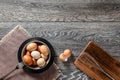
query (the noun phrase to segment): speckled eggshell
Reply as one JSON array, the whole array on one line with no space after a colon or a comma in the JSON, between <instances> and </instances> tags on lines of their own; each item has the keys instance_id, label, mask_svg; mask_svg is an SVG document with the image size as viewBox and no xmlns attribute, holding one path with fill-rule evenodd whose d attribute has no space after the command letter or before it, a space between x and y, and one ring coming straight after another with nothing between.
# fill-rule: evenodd
<instances>
[{"instance_id":1,"label":"speckled eggshell","mask_svg":"<svg viewBox=\"0 0 120 80\"><path fill-rule=\"evenodd\" d=\"M49 57L43 54L41 54L41 57L45 59L46 61L48 58Z\"/></svg>"},{"instance_id":2,"label":"speckled eggshell","mask_svg":"<svg viewBox=\"0 0 120 80\"><path fill-rule=\"evenodd\" d=\"M33 42L31 43L30 43L26 46L26 50L31 51L33 51L37 49L37 44Z\"/></svg>"},{"instance_id":3,"label":"speckled eggshell","mask_svg":"<svg viewBox=\"0 0 120 80\"><path fill-rule=\"evenodd\" d=\"M47 56L48 56L50 52L48 47L45 45L41 45L40 48L41 53Z\"/></svg>"},{"instance_id":4,"label":"speckled eggshell","mask_svg":"<svg viewBox=\"0 0 120 80\"><path fill-rule=\"evenodd\" d=\"M46 62L43 58L39 58L37 61L37 65L40 67L44 67L46 63Z\"/></svg>"},{"instance_id":5,"label":"speckled eggshell","mask_svg":"<svg viewBox=\"0 0 120 80\"><path fill-rule=\"evenodd\" d=\"M38 59L42 56L41 55L39 51L33 51L32 50L31 55L34 59Z\"/></svg>"}]
</instances>

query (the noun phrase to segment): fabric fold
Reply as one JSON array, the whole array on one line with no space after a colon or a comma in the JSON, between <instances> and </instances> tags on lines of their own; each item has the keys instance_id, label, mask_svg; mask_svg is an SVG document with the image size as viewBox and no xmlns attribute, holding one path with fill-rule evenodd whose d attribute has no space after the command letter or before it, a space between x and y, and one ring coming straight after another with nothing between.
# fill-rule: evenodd
<instances>
[{"instance_id":1,"label":"fabric fold","mask_svg":"<svg viewBox=\"0 0 120 80\"><path fill-rule=\"evenodd\" d=\"M0 77L2 76L14 68L18 63L17 54L18 54L18 50L22 42L31 37L31 35L22 27L18 25L19 26L17 26L13 29L6 35L1 39L0 44ZM56 79L60 74L59 70L57 69L58 67L54 62L51 67L47 70L45 72L36 74L28 73L21 69L19 69L14 72L7 77L6 80L56 80ZM52 71L52 75L51 73Z\"/></svg>"}]
</instances>

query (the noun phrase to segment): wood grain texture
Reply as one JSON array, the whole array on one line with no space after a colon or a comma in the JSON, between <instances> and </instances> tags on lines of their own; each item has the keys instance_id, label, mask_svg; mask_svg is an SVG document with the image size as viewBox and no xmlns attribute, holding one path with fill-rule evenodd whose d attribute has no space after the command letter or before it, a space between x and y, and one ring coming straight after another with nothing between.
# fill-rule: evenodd
<instances>
[{"instance_id":1,"label":"wood grain texture","mask_svg":"<svg viewBox=\"0 0 120 80\"><path fill-rule=\"evenodd\" d=\"M85 46L90 40L94 41L104 49L110 54L120 60L120 23L118 22L1 22L0 25L0 39L5 35L17 25L20 25L26 29L31 35L36 36L42 37L48 40L53 46L56 52L55 59L55 63L59 66L61 71L62 71L62 75L60 76L58 80L68 80L66 79L75 80L73 79L78 80L82 79L82 80L86 79L90 80L90 78L88 78L88 76L81 71L76 69L76 68L73 63L77 56L78 56ZM58 59L58 55L63 52L64 48L65 49L68 48L72 50L73 51L73 55L69 60L67 63L63 63ZM79 76L82 75L82 78Z\"/></svg>"},{"instance_id":2,"label":"wood grain texture","mask_svg":"<svg viewBox=\"0 0 120 80\"><path fill-rule=\"evenodd\" d=\"M74 63L75 63L76 66L87 74L92 78L96 80L101 80L106 79L104 80L109 80L113 79L118 80L120 79L119 75L120 71L120 67L119 64L120 66L120 61L119 61L111 56L110 54L105 51L96 44L94 42L90 41L86 46L81 53L77 58ZM111 76L107 76L106 73L110 75Z\"/></svg>"},{"instance_id":3,"label":"wood grain texture","mask_svg":"<svg viewBox=\"0 0 120 80\"><path fill-rule=\"evenodd\" d=\"M43 22L39 23L40 22L15 22L11 23L11 22L6 23L2 22L1 24L0 22L0 32L1 38L10 30L15 26L18 24L23 26L26 29L34 36L38 36L43 37L49 40L53 45L57 52L57 55L63 51L64 49L69 48L73 50L74 56L78 56L78 55L86 44L91 40L95 41L97 43L109 53L115 56L118 56L120 51L119 49L120 47L120 23L116 22L110 23L99 23L101 22L95 23L80 23L76 22L66 23L62 23L58 22L52 23L46 22L48 23Z\"/></svg>"},{"instance_id":4,"label":"wood grain texture","mask_svg":"<svg viewBox=\"0 0 120 80\"><path fill-rule=\"evenodd\" d=\"M72 1L66 0L51 0L53 1L45 0L46 1L40 0L5 0L1 0L0 3L0 22L19 21L23 22L24 21L31 21L38 22L43 21L47 22L50 21L54 22L55 21L66 22L64 21L68 22L72 21L73 22L77 22L81 21L83 22L87 21L92 22L92 21L96 22L101 21L108 21L112 22L116 21L120 21L120 4L119 6L120 1L118 0L107 0L109 1L103 0L70 0Z\"/></svg>"},{"instance_id":5,"label":"wood grain texture","mask_svg":"<svg viewBox=\"0 0 120 80\"><path fill-rule=\"evenodd\" d=\"M113 56L120 60L120 22L119 24L120 18L120 4L119 6L120 1L118 0L0 0L0 39L5 35L12 29L17 25L21 25L22 26L29 32L34 36L39 36L45 38L50 41L55 49L56 53L55 58L55 63L59 66L62 73L58 80L90 80L90 78L85 74L81 71L77 69L76 68L73 63L75 59L80 53L87 43L91 40L95 41L98 44ZM58 58L58 56L65 48L69 48L73 51L73 55L67 63L62 63Z\"/></svg>"}]
</instances>

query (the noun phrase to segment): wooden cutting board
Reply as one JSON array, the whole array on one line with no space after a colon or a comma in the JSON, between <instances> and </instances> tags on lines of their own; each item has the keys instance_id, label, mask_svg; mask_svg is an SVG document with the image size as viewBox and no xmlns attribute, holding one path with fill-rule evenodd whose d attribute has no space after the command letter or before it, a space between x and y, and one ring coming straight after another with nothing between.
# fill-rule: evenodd
<instances>
[{"instance_id":1,"label":"wooden cutting board","mask_svg":"<svg viewBox=\"0 0 120 80\"><path fill-rule=\"evenodd\" d=\"M118 60L114 58L101 48L93 42L91 40L84 49L76 59L74 63L76 67L84 72L93 79L96 80L120 80L120 61L118 61ZM112 77L109 77L110 76Z\"/></svg>"}]
</instances>

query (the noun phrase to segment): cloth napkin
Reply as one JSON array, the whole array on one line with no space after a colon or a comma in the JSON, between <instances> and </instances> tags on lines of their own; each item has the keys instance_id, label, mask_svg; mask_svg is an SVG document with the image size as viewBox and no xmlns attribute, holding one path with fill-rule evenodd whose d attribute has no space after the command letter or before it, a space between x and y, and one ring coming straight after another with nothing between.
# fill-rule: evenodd
<instances>
[{"instance_id":1,"label":"cloth napkin","mask_svg":"<svg viewBox=\"0 0 120 80\"><path fill-rule=\"evenodd\" d=\"M18 50L22 42L31 37L29 33L22 27L20 26L16 26L15 28L11 30L8 34L3 37L0 42L0 77L1 77L5 74L12 70L18 63L17 54L18 54ZM6 78L5 80L56 80L56 79L60 74L60 70L59 72L58 67L54 62L51 67L49 69L44 72L36 74L28 73L23 70L24 69L19 69L15 71Z\"/></svg>"}]
</instances>

